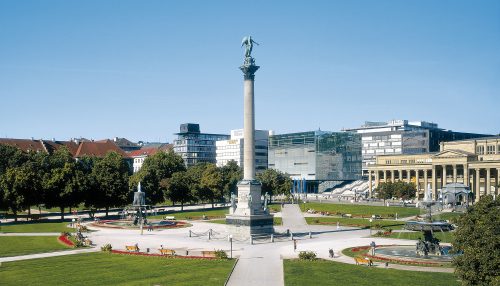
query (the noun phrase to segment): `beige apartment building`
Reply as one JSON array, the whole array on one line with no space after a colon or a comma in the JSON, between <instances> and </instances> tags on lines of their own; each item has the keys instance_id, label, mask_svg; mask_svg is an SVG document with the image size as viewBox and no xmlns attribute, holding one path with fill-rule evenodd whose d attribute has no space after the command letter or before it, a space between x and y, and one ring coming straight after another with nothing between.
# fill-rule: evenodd
<instances>
[{"instance_id":1,"label":"beige apartment building","mask_svg":"<svg viewBox=\"0 0 500 286\"><path fill-rule=\"evenodd\" d=\"M462 183L470 188L474 195L476 202L482 196L489 194L499 195L500 173L500 136L446 142L440 143L440 152L433 153L398 155L385 155L377 156L375 164L368 168L369 177L370 195L372 197L372 189L376 188L379 183L400 180L416 183L418 198L422 199L430 184L434 198L437 198L437 191L447 184L454 183Z\"/></svg>"}]
</instances>

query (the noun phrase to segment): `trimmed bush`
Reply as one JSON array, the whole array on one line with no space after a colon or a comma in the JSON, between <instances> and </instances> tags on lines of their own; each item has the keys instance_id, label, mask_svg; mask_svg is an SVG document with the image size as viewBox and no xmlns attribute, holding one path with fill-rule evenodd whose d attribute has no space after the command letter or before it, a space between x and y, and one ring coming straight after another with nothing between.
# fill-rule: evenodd
<instances>
[{"instance_id":1,"label":"trimmed bush","mask_svg":"<svg viewBox=\"0 0 500 286\"><path fill-rule=\"evenodd\" d=\"M316 258L316 253L312 251L300 251L299 254L299 259L304 260L315 260Z\"/></svg>"}]
</instances>

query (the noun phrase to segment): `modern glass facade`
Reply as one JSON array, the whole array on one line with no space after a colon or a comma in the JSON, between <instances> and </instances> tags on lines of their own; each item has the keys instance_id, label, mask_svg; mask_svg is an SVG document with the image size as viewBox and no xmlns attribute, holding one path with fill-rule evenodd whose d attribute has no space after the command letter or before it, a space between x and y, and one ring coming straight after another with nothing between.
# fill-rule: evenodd
<instances>
[{"instance_id":1,"label":"modern glass facade","mask_svg":"<svg viewBox=\"0 0 500 286\"><path fill-rule=\"evenodd\" d=\"M188 124L181 124L180 133L175 133L179 137L174 142L173 150L183 158L187 167L192 166L200 162L216 163L216 141L229 139L229 135L200 133L199 124L186 123Z\"/></svg>"},{"instance_id":2,"label":"modern glass facade","mask_svg":"<svg viewBox=\"0 0 500 286\"><path fill-rule=\"evenodd\" d=\"M361 179L361 135L349 132L335 132L311 131L306 132L276 135L269 137L269 152L268 156L269 168L276 169L287 173L294 179L318 180L316 181L330 180L334 181L355 180Z\"/></svg>"}]
</instances>

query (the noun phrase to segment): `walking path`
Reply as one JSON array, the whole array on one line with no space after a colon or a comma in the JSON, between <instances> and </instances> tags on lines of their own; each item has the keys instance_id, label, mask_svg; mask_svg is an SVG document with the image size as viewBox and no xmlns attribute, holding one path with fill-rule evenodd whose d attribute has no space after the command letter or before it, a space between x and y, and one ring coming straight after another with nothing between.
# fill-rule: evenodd
<instances>
[{"instance_id":1,"label":"walking path","mask_svg":"<svg viewBox=\"0 0 500 286\"><path fill-rule=\"evenodd\" d=\"M52 257L59 256L69 255L85 253L97 252L101 250L98 248L86 248L88 249L70 250L58 251L54 252L25 255L10 257L6 257L0 258L0 263L4 262L8 262L24 260L42 258Z\"/></svg>"},{"instance_id":2,"label":"walking path","mask_svg":"<svg viewBox=\"0 0 500 286\"><path fill-rule=\"evenodd\" d=\"M305 232L309 231L309 226L306 221L298 205L296 204L285 204L282 210L282 224L286 229L290 229L290 231L295 232Z\"/></svg>"}]
</instances>

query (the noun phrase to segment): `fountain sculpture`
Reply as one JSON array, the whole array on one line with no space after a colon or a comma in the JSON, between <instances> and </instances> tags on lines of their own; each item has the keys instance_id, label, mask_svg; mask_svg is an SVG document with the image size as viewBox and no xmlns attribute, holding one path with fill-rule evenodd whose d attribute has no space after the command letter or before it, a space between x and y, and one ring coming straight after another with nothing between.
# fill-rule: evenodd
<instances>
[{"instance_id":1,"label":"fountain sculpture","mask_svg":"<svg viewBox=\"0 0 500 286\"><path fill-rule=\"evenodd\" d=\"M416 245L416 252L417 256L422 256L426 257L429 255L441 256L440 255L444 254L442 247L439 244L440 240L434 237L433 232L438 231L444 232L453 230L453 227L450 223L442 221L432 221L432 207L439 203L436 201L432 200L430 187L428 187L428 191L424 195L424 200L419 203L419 207L427 209L427 213L424 217L424 221L408 221L405 225L405 229L410 230L423 232L424 240L420 239L419 240Z\"/></svg>"}]
</instances>

